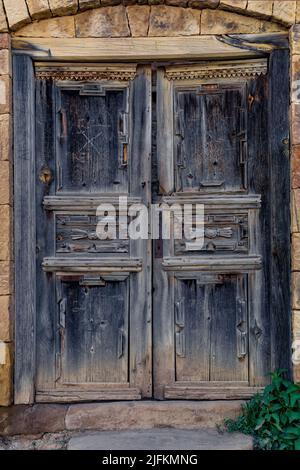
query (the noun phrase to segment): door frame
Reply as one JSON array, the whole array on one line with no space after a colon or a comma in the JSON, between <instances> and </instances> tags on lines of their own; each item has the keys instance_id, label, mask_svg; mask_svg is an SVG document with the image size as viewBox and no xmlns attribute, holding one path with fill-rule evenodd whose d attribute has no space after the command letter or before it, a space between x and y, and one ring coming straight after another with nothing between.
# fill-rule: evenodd
<instances>
[{"instance_id":1,"label":"door frame","mask_svg":"<svg viewBox=\"0 0 300 470\"><path fill-rule=\"evenodd\" d=\"M226 36L215 36L164 38L87 39L83 43L82 39L42 39L32 38L12 39L13 55L22 63L22 74L13 74L14 107L14 237L15 273L15 404L35 403L35 334L36 304L35 291L36 269L36 237L35 198L36 176L34 171L35 157L34 61L95 61L130 60L134 62L142 61L179 60L193 59L203 60L219 58L220 59L252 58L269 55L278 78L270 91L270 96L277 97L272 105L273 124L270 132L274 137L269 150L273 156L270 172L275 190L272 195L272 258L269 263L272 274L271 293L274 307L271 325L271 334L278 351L272 368L280 367L280 363L284 364L291 363L290 344L286 345L286 339L282 342L282 330L290 338L290 290L281 286L290 286L290 233L289 229L281 233L281 227L290 227L290 211L277 210L284 199L285 207L289 207L290 197L289 178L281 178L282 172L287 175L289 171L289 149L286 132L289 128L289 122L277 112L277 105L288 107L289 93L280 80L280 64L278 58L281 50L289 54L288 34L284 33ZM277 216L275 225L275 211Z\"/></svg>"}]
</instances>

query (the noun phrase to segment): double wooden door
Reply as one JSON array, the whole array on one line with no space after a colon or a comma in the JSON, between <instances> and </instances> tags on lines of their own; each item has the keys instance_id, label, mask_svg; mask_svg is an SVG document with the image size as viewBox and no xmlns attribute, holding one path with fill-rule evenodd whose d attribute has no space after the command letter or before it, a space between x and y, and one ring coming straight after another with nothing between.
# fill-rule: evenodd
<instances>
[{"instance_id":1,"label":"double wooden door","mask_svg":"<svg viewBox=\"0 0 300 470\"><path fill-rule=\"evenodd\" d=\"M34 102L36 209L36 314L34 333L36 340L35 401L59 401L137 399L146 397L200 399L247 397L268 382L268 372L279 366L289 369L289 283L288 229L289 215L287 87L288 64L286 51L276 51L271 57L236 61L202 62L181 65L95 64L91 65L38 63L31 69L26 58L15 57L15 71L33 73L32 98ZM97 236L97 207L104 203L115 209L117 218L134 219L119 203L119 196L126 197L130 208L142 203L151 214L151 204L204 205L204 245L197 248L184 237L175 239L176 216L171 212L171 238L151 240L151 218L148 219L148 239L121 238L118 225L116 235L103 240ZM24 80L15 84L15 93L21 92Z\"/></svg>"}]
</instances>

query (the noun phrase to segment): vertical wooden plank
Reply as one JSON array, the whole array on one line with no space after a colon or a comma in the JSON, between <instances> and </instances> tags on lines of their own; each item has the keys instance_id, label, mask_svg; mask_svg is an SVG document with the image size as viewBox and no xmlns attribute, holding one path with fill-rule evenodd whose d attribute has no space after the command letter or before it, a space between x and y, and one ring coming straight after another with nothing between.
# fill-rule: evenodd
<instances>
[{"instance_id":1,"label":"vertical wooden plank","mask_svg":"<svg viewBox=\"0 0 300 470\"><path fill-rule=\"evenodd\" d=\"M34 144L35 140L34 124L35 120L34 75L32 60L27 56L14 56L13 60L14 80L13 90L14 96L14 104L13 108L14 116L14 186L15 190L14 199L14 228L15 250L15 309L16 313L15 332L15 404L32 403L34 399L35 355L35 265L35 245L36 241L35 226L35 172L34 168L35 154Z\"/></svg>"},{"instance_id":2,"label":"vertical wooden plank","mask_svg":"<svg viewBox=\"0 0 300 470\"><path fill-rule=\"evenodd\" d=\"M242 317L246 318L247 314L246 311L247 305L243 283L247 279L243 279L243 275L237 275L233 274L228 276L224 275L224 280L222 284L217 284L214 286L213 299L213 310L211 314L212 319L211 324L211 346L210 369L210 381L248 381L248 352L247 341L238 347L239 335L243 332L247 333L247 323L241 324ZM241 356L242 348L245 354Z\"/></svg>"},{"instance_id":3,"label":"vertical wooden plank","mask_svg":"<svg viewBox=\"0 0 300 470\"><path fill-rule=\"evenodd\" d=\"M192 382L203 381L209 381L210 373L209 367L210 345L210 328L212 311L212 285L203 283L198 279L191 279L187 280L181 280L176 282L175 297L175 323L176 337L181 337L181 341L176 346L176 381L188 381Z\"/></svg>"},{"instance_id":4,"label":"vertical wooden plank","mask_svg":"<svg viewBox=\"0 0 300 470\"><path fill-rule=\"evenodd\" d=\"M159 192L164 195L169 194L174 190L174 175L173 124L173 87L172 82L166 79L164 68L159 68L157 72L157 145Z\"/></svg>"},{"instance_id":5,"label":"vertical wooden plank","mask_svg":"<svg viewBox=\"0 0 300 470\"><path fill-rule=\"evenodd\" d=\"M264 386L269 380L268 374L271 368L270 357L270 251L270 189L272 184L270 174L270 157L268 149L269 144L268 113L268 76L260 76L248 82L247 92L248 96L247 128L248 138L247 146L248 154L247 162L248 166L249 193L261 195L261 208L250 213L249 217L250 241L250 254L261 254L263 265L261 270L254 273L249 273L248 279L249 333L250 359L249 364L249 371L250 385L257 386Z\"/></svg>"},{"instance_id":6,"label":"vertical wooden plank","mask_svg":"<svg viewBox=\"0 0 300 470\"><path fill-rule=\"evenodd\" d=\"M152 291L151 252L151 239L146 240L130 240L130 256L142 259L143 269L142 273L131 274L130 280L130 384L139 388L143 397L152 397L152 391ZM149 208L151 200L151 113L151 66L140 66L137 70L137 75L132 85L131 92L130 115L132 116L130 138L130 169L130 195L141 197L142 203Z\"/></svg>"},{"instance_id":7,"label":"vertical wooden plank","mask_svg":"<svg viewBox=\"0 0 300 470\"><path fill-rule=\"evenodd\" d=\"M270 303L271 313L271 360L272 370L279 368L287 369L290 376L291 368L291 353L290 346L291 342L290 285L290 190L289 167L289 51L275 50L271 56L270 62L269 111L270 121L269 121L271 177L272 184L271 191L271 258L270 262L271 272L271 299Z\"/></svg>"},{"instance_id":8,"label":"vertical wooden plank","mask_svg":"<svg viewBox=\"0 0 300 470\"><path fill-rule=\"evenodd\" d=\"M56 357L59 330L58 321L58 308L56 294L56 285L55 274L44 273L41 267L44 256L55 256L55 217L53 211L47 211L43 206L43 197L55 194L55 187L57 176L55 170L55 132L54 125L56 116L55 111L55 87L52 81L38 80L36 84L36 112L35 139L36 159L35 163L36 173L36 218L38 222L36 228L36 309L39 314L36 320L36 335L37 339L36 348L37 355L36 364L36 386L37 390L49 389L53 387L59 371L55 369L59 364Z\"/></svg>"},{"instance_id":9,"label":"vertical wooden plank","mask_svg":"<svg viewBox=\"0 0 300 470\"><path fill-rule=\"evenodd\" d=\"M162 269L161 263L161 259L154 259L153 264L153 339L154 346L153 353L154 399L164 399L164 386L175 383L175 358L174 335L174 277Z\"/></svg>"}]
</instances>

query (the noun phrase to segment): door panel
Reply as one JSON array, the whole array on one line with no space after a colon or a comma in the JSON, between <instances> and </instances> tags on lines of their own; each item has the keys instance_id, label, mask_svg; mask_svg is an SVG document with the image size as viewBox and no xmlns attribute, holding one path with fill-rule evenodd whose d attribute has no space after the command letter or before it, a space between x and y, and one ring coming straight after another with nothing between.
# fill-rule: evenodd
<instances>
[{"instance_id":1,"label":"door panel","mask_svg":"<svg viewBox=\"0 0 300 470\"><path fill-rule=\"evenodd\" d=\"M87 278L82 281L58 281L58 303L60 332L59 332L61 369L57 378L60 385L76 385L94 383L128 383L128 323L129 318L128 281L114 282L97 281Z\"/></svg>"},{"instance_id":2,"label":"door panel","mask_svg":"<svg viewBox=\"0 0 300 470\"><path fill-rule=\"evenodd\" d=\"M265 59L236 62L234 71L231 62L161 67L157 73L157 129L157 144L158 190L154 197L155 201L180 206L183 214L184 204L204 204L204 244L198 248L182 234L181 238L175 239L177 221L176 212L173 218L174 228L171 239L160 241L156 252L154 279L154 393L157 398L198 399L247 397L269 382L269 373L272 369L271 350L273 359L278 356L272 337L272 299L270 288L272 278L280 273L270 273L270 261L275 253L271 251L273 233L271 215L271 201L275 199L276 188L272 184L274 162L280 160L280 154L270 154L270 139L277 139L270 133L274 120L270 105L270 87L274 80L272 62ZM281 109L278 98L272 94L272 109L277 101L278 112L288 113L287 100ZM195 226L195 213L189 209L189 217ZM288 75L283 77L287 85Z\"/></svg>"},{"instance_id":3,"label":"door panel","mask_svg":"<svg viewBox=\"0 0 300 470\"><path fill-rule=\"evenodd\" d=\"M108 89L113 85L109 84L103 85L84 84L80 86L76 84L63 84L57 87L57 126L59 137L57 142L58 148L57 171L58 175L57 190L65 192L72 191L77 193L86 192L127 192L128 188L127 156L128 148L128 88L118 84L116 89Z\"/></svg>"},{"instance_id":4,"label":"door panel","mask_svg":"<svg viewBox=\"0 0 300 470\"><path fill-rule=\"evenodd\" d=\"M196 190L213 191L217 189L227 191L240 191L245 189L245 163L244 159L246 140L245 118L246 114L246 100L245 85L213 84L215 85L200 85L190 89L178 87L174 90L175 110L175 139L176 191Z\"/></svg>"},{"instance_id":5,"label":"door panel","mask_svg":"<svg viewBox=\"0 0 300 470\"><path fill-rule=\"evenodd\" d=\"M217 275L203 274L194 279L182 276L177 281L177 287L175 297L175 318L176 382L196 382L209 381L248 382L248 340L247 335L248 323L246 289L247 285L246 275Z\"/></svg>"},{"instance_id":6,"label":"door panel","mask_svg":"<svg viewBox=\"0 0 300 470\"><path fill-rule=\"evenodd\" d=\"M148 204L150 195L151 109L151 75L149 66L121 65L99 67L97 74L91 73L92 81L80 81L81 72L74 70L58 79L51 79L51 65L44 79L36 81L36 96L37 214L39 222L37 229L37 312L37 380L36 401L60 401L123 399L133 399L150 396L151 392L151 301L149 284L151 280L151 243L147 240L121 239L117 222L116 237L109 230L103 240L97 236L97 206L108 203L117 217L127 215L119 205L119 196L127 197L129 207L136 203Z\"/></svg>"}]
</instances>

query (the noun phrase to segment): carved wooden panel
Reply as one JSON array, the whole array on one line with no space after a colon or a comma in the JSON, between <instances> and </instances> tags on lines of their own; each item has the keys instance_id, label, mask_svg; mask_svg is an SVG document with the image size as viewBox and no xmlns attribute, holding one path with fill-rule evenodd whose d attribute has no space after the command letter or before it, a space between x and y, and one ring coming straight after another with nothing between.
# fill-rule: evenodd
<instances>
[{"instance_id":1,"label":"carved wooden panel","mask_svg":"<svg viewBox=\"0 0 300 470\"><path fill-rule=\"evenodd\" d=\"M204 214L204 245L197 249L197 245L195 241L186 239L183 232L182 239L175 240L175 255L190 254L205 254L248 253L249 249L248 213L243 213L231 214L222 212L215 214ZM196 229L196 216L192 215L192 227ZM174 222L176 226L176 216Z\"/></svg>"},{"instance_id":2,"label":"carved wooden panel","mask_svg":"<svg viewBox=\"0 0 300 470\"><path fill-rule=\"evenodd\" d=\"M129 253L129 240L114 239L112 234L107 232L107 239L100 240L96 231L99 220L96 215L85 214L83 212L80 214L60 214L56 215L56 253L62 255L70 254L68 255L81 254L94 256L98 254L111 253L120 254ZM117 224L116 229L118 234L118 226Z\"/></svg>"},{"instance_id":3,"label":"carved wooden panel","mask_svg":"<svg viewBox=\"0 0 300 470\"><path fill-rule=\"evenodd\" d=\"M177 275L177 284L175 298L175 339L176 381L198 382L205 381L248 381L248 324L247 301L247 274L238 274L204 273L196 275L182 274Z\"/></svg>"},{"instance_id":4,"label":"carved wooden panel","mask_svg":"<svg viewBox=\"0 0 300 470\"><path fill-rule=\"evenodd\" d=\"M128 93L126 88L111 88L97 84L84 84L80 87L72 85L62 87L58 93L57 102L57 125L58 143L57 166L57 191L71 191L79 193L128 191L128 176L127 172L128 162Z\"/></svg>"},{"instance_id":5,"label":"carved wooden panel","mask_svg":"<svg viewBox=\"0 0 300 470\"><path fill-rule=\"evenodd\" d=\"M192 87L175 88L174 130L176 189L180 191L196 190L201 191L244 191L247 186L247 173L246 169L247 161L246 103L245 84L233 85L212 84Z\"/></svg>"},{"instance_id":6,"label":"carved wooden panel","mask_svg":"<svg viewBox=\"0 0 300 470\"><path fill-rule=\"evenodd\" d=\"M60 384L103 383L128 383L128 311L129 305L128 280L108 282L97 276L91 277L87 276L79 281L71 278L57 282L57 310L59 330L59 349L57 355L57 378Z\"/></svg>"}]
</instances>

